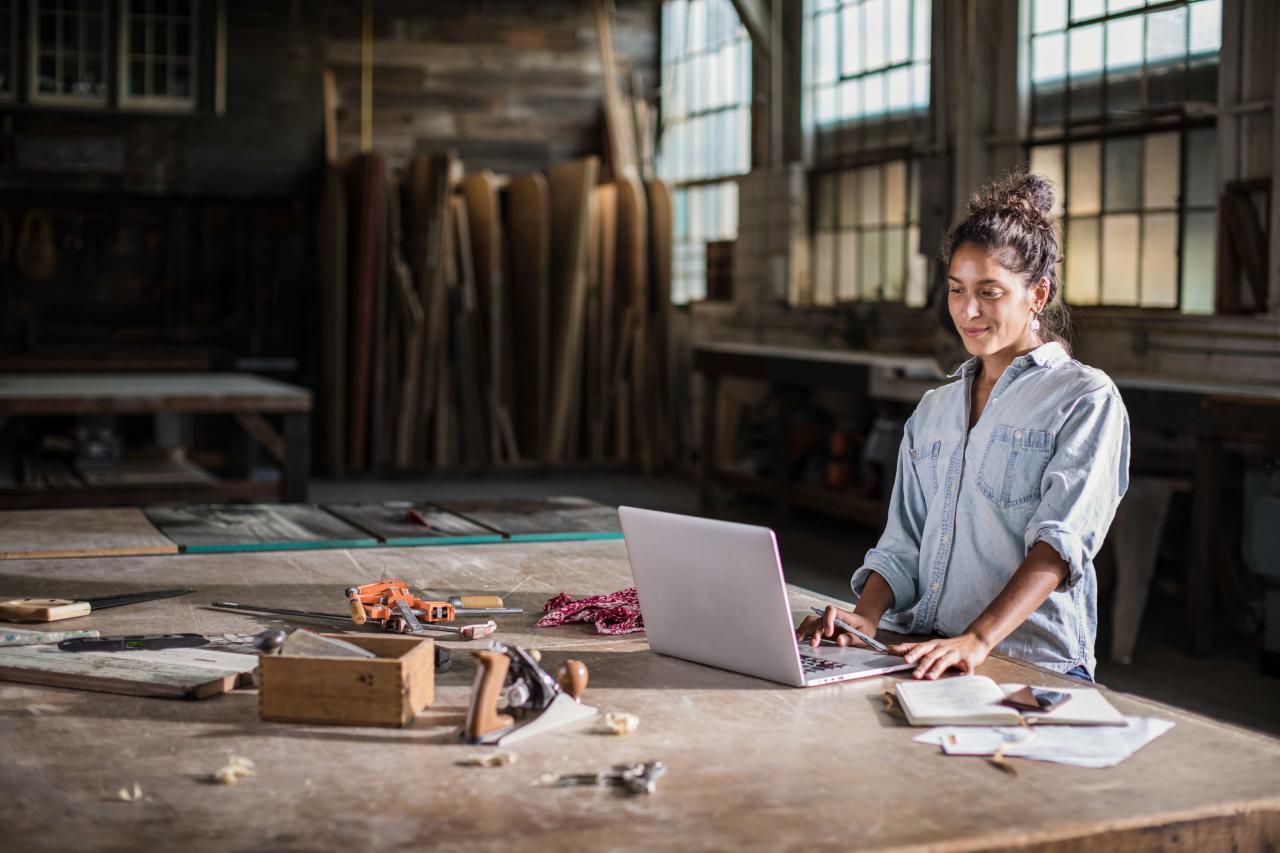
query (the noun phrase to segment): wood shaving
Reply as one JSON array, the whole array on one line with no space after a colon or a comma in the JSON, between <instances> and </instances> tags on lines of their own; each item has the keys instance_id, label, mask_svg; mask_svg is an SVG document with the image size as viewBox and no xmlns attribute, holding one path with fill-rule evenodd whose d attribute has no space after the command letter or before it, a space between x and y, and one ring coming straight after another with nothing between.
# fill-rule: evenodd
<instances>
[{"instance_id":1,"label":"wood shaving","mask_svg":"<svg viewBox=\"0 0 1280 853\"><path fill-rule=\"evenodd\" d=\"M497 751L481 755L472 756L457 763L461 766L492 767L500 767L514 764L518 759L518 754L505 751Z\"/></svg>"},{"instance_id":2,"label":"wood shaving","mask_svg":"<svg viewBox=\"0 0 1280 853\"><path fill-rule=\"evenodd\" d=\"M989 758L987 758L988 763L995 767L1012 776L1017 776L1017 770L1009 760L1005 757L1004 753L1006 745L1002 743Z\"/></svg>"},{"instance_id":3,"label":"wood shaving","mask_svg":"<svg viewBox=\"0 0 1280 853\"><path fill-rule=\"evenodd\" d=\"M212 775L213 780L225 785L237 784L240 778L256 775L253 760L240 756L232 756L227 765L215 771Z\"/></svg>"},{"instance_id":4,"label":"wood shaving","mask_svg":"<svg viewBox=\"0 0 1280 853\"><path fill-rule=\"evenodd\" d=\"M142 799L144 795L139 783L134 782L131 788L127 787L123 787L118 790L116 795L119 800L126 802L135 802Z\"/></svg>"},{"instance_id":5,"label":"wood shaving","mask_svg":"<svg viewBox=\"0 0 1280 853\"><path fill-rule=\"evenodd\" d=\"M622 712L610 712L604 715L603 723L604 729L618 736L625 736L633 734L638 728L640 721L638 715Z\"/></svg>"}]
</instances>

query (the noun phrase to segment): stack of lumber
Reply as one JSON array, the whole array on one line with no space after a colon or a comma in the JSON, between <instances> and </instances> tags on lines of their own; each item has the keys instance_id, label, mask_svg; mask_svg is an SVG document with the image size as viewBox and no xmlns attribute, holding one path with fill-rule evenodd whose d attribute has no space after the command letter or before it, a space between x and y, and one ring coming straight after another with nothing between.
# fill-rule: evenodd
<instances>
[{"instance_id":1,"label":"stack of lumber","mask_svg":"<svg viewBox=\"0 0 1280 853\"><path fill-rule=\"evenodd\" d=\"M504 176L485 170L467 171L452 151L417 154L395 175L376 151L338 162L335 143L327 144L329 154L320 207L320 281L324 307L323 456L331 476L350 472L607 462L639 465L649 472L676 459L670 322L672 211L670 190L652 175L652 149L644 100L623 97L612 42L611 8L596 0L595 11L604 80L605 162L593 156L552 165L544 173ZM332 79L326 78L326 117L332 114Z\"/></svg>"},{"instance_id":2,"label":"stack of lumber","mask_svg":"<svg viewBox=\"0 0 1280 853\"><path fill-rule=\"evenodd\" d=\"M671 201L666 185L626 175L601 183L601 162L594 156L555 165L544 173L500 177L487 170L468 173L450 151L413 156L396 175L376 152L327 167L320 209L322 302L324 307L323 458L329 474L570 463L636 463L650 471L674 460L670 339Z\"/></svg>"}]
</instances>

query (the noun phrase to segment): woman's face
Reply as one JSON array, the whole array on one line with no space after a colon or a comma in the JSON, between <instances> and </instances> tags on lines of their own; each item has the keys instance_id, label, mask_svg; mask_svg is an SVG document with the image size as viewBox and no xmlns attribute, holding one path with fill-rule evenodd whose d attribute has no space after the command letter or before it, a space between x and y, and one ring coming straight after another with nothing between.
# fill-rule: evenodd
<instances>
[{"instance_id":1,"label":"woman's face","mask_svg":"<svg viewBox=\"0 0 1280 853\"><path fill-rule=\"evenodd\" d=\"M976 356L989 356L1005 350L1019 352L1036 346L1040 341L1030 329L1032 311L1042 308L1048 294L1048 284L1043 280L1036 288L1028 288L1021 277L1009 271L987 250L965 242L954 251L950 262L948 286L950 314L968 352Z\"/></svg>"}]
</instances>

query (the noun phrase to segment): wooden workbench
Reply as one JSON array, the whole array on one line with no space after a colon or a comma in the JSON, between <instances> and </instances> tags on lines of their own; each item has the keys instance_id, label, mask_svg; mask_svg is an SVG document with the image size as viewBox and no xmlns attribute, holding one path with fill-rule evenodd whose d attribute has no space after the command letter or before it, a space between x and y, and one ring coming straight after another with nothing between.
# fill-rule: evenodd
<instances>
[{"instance_id":1,"label":"wooden workbench","mask_svg":"<svg viewBox=\"0 0 1280 853\"><path fill-rule=\"evenodd\" d=\"M262 445L281 467L279 498L287 502L305 502L309 464L309 420L313 397L307 389L251 374L225 373L54 373L32 374L0 373L0 423L10 417L72 415L181 414L225 414L234 418L244 430L241 455L247 458L251 441ZM220 481L213 485L185 486L87 486L71 489L41 490L17 489L0 491L0 508L30 508L38 506L108 506L124 504L234 500L268 497L261 484L248 479L248 463L242 460L238 474L245 479ZM283 429L278 430L266 420L265 415L280 415Z\"/></svg>"},{"instance_id":2,"label":"wooden workbench","mask_svg":"<svg viewBox=\"0 0 1280 853\"><path fill-rule=\"evenodd\" d=\"M193 596L113 609L67 625L115 633L152 631L249 632L274 623L269 617L204 609L201 604L220 599L341 612L341 589L358 581L401 575L421 591L499 593L529 613L500 621L500 638L541 648L550 669L571 653L592 668L587 700L604 709L640 715L640 731L626 739L579 730L554 733L517 745L518 763L493 770L456 764L479 750L455 741L473 671L464 654L440 680L436 704L405 730L260 723L254 692L238 692L195 703L0 683L0 822L6 849L95 850L609 849L1062 849L1084 843L1095 849L1256 849L1280 843L1280 741L1124 694L1110 694L1122 712L1174 719L1174 729L1116 768L1096 770L1015 760L1019 775L1011 777L978 758L947 757L910 739L918 732L881 712L880 679L798 690L649 653L643 634L610 639L581 624L533 631L536 610L557 591L584 594L625 588L631 582L622 541L590 541L295 553L223 554L0 562L0 592L9 595L91 595L181 584L199 590ZM616 762L661 759L671 768L654 796L628 798L608 789L546 788L531 784L542 774L603 769ZM256 761L258 775L227 788L206 779L233 754ZM1018 663L994 660L983 669L995 679L1054 683L1056 678ZM145 793L141 802L121 803L113 792L136 781ZM795 589L792 606L799 612L817 598Z\"/></svg>"}]
</instances>

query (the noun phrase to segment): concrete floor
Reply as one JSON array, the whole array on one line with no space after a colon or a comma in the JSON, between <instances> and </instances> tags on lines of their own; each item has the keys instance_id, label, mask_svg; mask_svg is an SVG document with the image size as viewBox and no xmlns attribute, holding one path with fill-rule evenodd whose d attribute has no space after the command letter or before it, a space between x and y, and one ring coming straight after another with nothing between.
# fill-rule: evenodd
<instances>
[{"instance_id":1,"label":"concrete floor","mask_svg":"<svg viewBox=\"0 0 1280 853\"><path fill-rule=\"evenodd\" d=\"M1132 665L1113 665L1100 653L1098 681L1112 687L1263 731L1280 735L1280 680L1259 673L1257 645L1244 640L1222 641L1212 656L1192 658L1183 651L1180 624L1182 601L1153 589ZM691 479L673 475L647 477L631 474L561 473L550 476L439 477L433 479L312 481L311 500L318 503L375 500L415 500L578 495L613 505L626 504L682 513L697 513L697 489ZM848 598L848 579L879 532L810 513L796 513L789 524L777 533L787 581L829 596ZM771 524L770 506L763 502L726 496L721 503L721 516L751 523ZM1104 593L1100 623L1105 625L1107 601ZM1097 644L1101 653L1108 646L1105 632Z\"/></svg>"}]
</instances>

